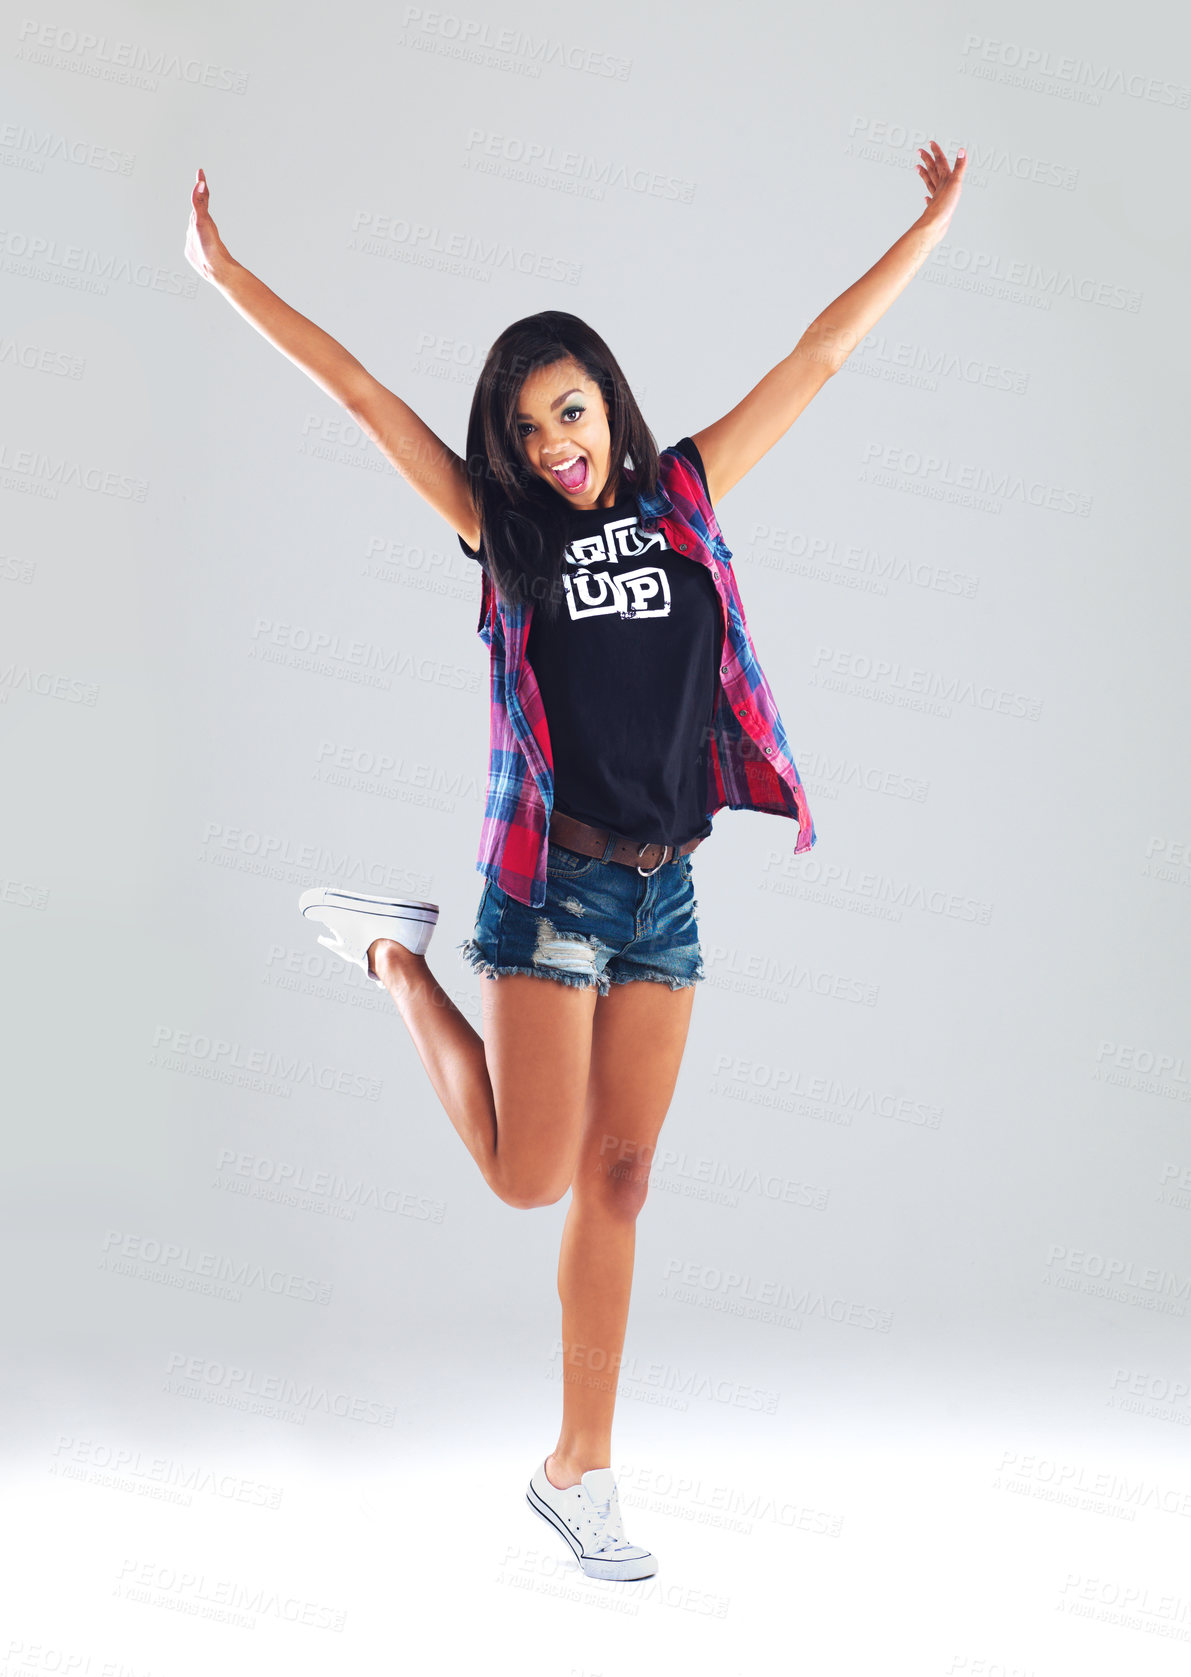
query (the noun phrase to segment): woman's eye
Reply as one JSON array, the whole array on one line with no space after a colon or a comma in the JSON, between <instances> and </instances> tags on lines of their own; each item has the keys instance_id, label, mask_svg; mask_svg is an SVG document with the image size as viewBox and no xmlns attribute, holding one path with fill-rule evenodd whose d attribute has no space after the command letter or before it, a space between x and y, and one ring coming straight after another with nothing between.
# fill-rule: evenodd
<instances>
[{"instance_id":1,"label":"woman's eye","mask_svg":"<svg viewBox=\"0 0 1191 1677\"><path fill-rule=\"evenodd\" d=\"M586 410L581 406L573 405L563 410L564 419L570 414L582 417ZM518 426L518 434L524 439L534 427L531 422L521 422Z\"/></svg>"}]
</instances>

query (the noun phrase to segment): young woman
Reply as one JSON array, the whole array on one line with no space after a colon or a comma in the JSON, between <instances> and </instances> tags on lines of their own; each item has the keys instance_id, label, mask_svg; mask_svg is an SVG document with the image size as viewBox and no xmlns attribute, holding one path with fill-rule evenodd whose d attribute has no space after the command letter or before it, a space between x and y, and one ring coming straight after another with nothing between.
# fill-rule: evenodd
<instances>
[{"instance_id":1,"label":"young woman","mask_svg":"<svg viewBox=\"0 0 1191 1677\"><path fill-rule=\"evenodd\" d=\"M301 895L300 911L329 930L320 939L390 992L447 1115L494 1193L514 1208L552 1205L570 1191L558 1272L564 1352L563 1418L557 1444L530 1478L528 1502L565 1540L588 1575L637 1580L657 1571L654 1555L626 1540L611 1465L611 1427L632 1282L636 1226L658 1135L675 1087L701 967L691 857L719 807L765 810L798 821L797 851L814 843L813 827L774 698L758 662L715 507L784 433L908 283L947 231L967 164L961 148L953 170L934 141L917 168L927 188L925 211L887 253L813 322L788 354L725 416L660 453L605 342L576 316L550 311L514 323L493 344L475 388L464 461L340 345L231 258L211 217L203 170L193 190L186 258L267 338L343 406L478 561L481 582L480 633L491 653L491 755L477 870L485 876L473 937L459 947L481 976L482 1038L437 984L424 955L439 912L435 903L316 888Z\"/></svg>"}]
</instances>

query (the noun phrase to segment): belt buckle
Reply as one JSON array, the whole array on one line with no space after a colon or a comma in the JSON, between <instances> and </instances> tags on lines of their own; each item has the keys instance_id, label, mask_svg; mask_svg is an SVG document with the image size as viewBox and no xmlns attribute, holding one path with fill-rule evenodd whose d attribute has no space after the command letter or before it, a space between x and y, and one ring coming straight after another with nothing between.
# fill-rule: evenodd
<instances>
[{"instance_id":1,"label":"belt buckle","mask_svg":"<svg viewBox=\"0 0 1191 1677\"><path fill-rule=\"evenodd\" d=\"M669 845L662 845L663 855L658 864L652 869L647 870L642 868L638 862L637 871L642 877L652 877L673 855L673 847ZM637 850L638 855L642 854L645 849L649 847L649 842L638 845ZM669 851L670 855L665 854Z\"/></svg>"}]
</instances>

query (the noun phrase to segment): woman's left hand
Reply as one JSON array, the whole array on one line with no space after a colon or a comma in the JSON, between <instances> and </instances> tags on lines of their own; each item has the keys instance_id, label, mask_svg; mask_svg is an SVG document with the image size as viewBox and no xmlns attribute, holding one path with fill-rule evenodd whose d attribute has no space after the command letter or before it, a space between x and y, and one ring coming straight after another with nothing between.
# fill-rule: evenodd
<instances>
[{"instance_id":1,"label":"woman's left hand","mask_svg":"<svg viewBox=\"0 0 1191 1677\"><path fill-rule=\"evenodd\" d=\"M918 225L930 231L933 241L942 240L959 200L967 159L962 147L957 153L957 160L954 170L949 166L944 151L932 139L930 152L919 147L919 154L926 162L918 164L918 172L929 188L927 196L927 208L919 219Z\"/></svg>"}]
</instances>

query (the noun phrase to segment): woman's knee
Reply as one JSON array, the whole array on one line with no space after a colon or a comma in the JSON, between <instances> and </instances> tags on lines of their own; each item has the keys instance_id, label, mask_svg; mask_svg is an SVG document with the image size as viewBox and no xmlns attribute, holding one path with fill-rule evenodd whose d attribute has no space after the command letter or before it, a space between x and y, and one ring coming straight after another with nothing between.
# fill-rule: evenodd
<instances>
[{"instance_id":1,"label":"woman's knee","mask_svg":"<svg viewBox=\"0 0 1191 1677\"><path fill-rule=\"evenodd\" d=\"M516 1209L535 1209L557 1204L567 1193L571 1183L549 1178L502 1173L498 1171L490 1184L502 1202Z\"/></svg>"},{"instance_id":2,"label":"woman's knee","mask_svg":"<svg viewBox=\"0 0 1191 1677\"><path fill-rule=\"evenodd\" d=\"M575 1198L578 1203L602 1216L619 1221L632 1222L637 1219L647 1199L649 1182L647 1170L622 1168L605 1168L601 1167L576 1180L574 1187Z\"/></svg>"}]
</instances>

